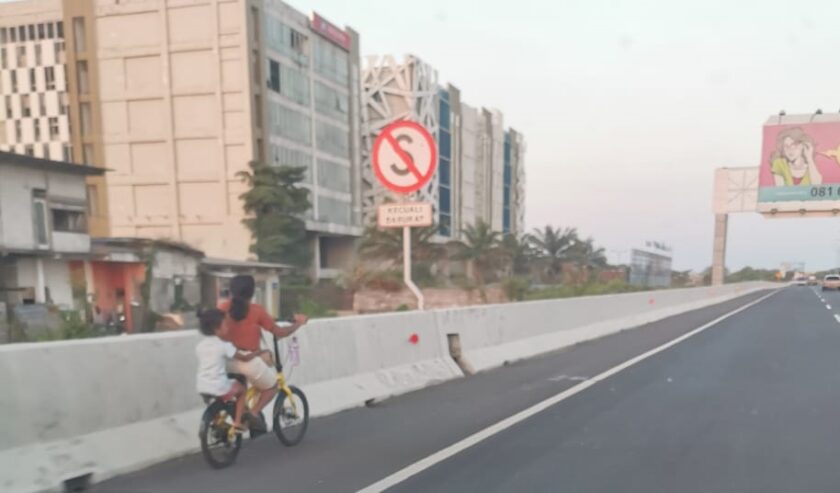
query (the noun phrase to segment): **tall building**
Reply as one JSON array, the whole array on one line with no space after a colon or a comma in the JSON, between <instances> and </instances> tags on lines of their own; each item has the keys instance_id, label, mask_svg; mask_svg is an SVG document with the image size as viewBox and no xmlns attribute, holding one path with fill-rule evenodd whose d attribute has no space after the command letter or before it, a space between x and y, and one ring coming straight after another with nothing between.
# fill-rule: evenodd
<instances>
[{"instance_id":1,"label":"tall building","mask_svg":"<svg viewBox=\"0 0 840 493\"><path fill-rule=\"evenodd\" d=\"M249 256L250 233L242 224L244 213L240 196L246 189L236 173L247 170L250 160L305 167L313 206L306 222L318 277L334 276L353 251L354 240L361 232L359 35L351 29L340 28L316 14L309 18L278 0L130 0L73 0L57 1L29 0L2 7L23 12L15 22L28 29L38 25L40 16L52 16L66 38L66 75L56 67L56 91L68 91L70 140L73 161L109 168L103 183L91 183L91 227L94 234L174 239L187 243L213 256L243 259ZM20 144L26 145L29 134L23 133ZM41 63L54 63L45 53ZM8 92L5 72L2 93ZM32 13L39 4L45 12ZM13 114L21 115L17 102Z\"/></svg>"},{"instance_id":2,"label":"tall building","mask_svg":"<svg viewBox=\"0 0 840 493\"><path fill-rule=\"evenodd\" d=\"M67 90L65 72L65 49L60 0L34 0L26 2L0 3L0 150L47 159L68 160L71 156Z\"/></svg>"},{"instance_id":3,"label":"tall building","mask_svg":"<svg viewBox=\"0 0 840 493\"><path fill-rule=\"evenodd\" d=\"M505 129L502 112L469 106L462 101L460 89L450 84L444 86L438 83L437 71L415 56L407 55L401 60L391 55L367 58L362 77L363 95L363 198L365 218L370 222L375 221L376 207L391 195L377 182L370 164L370 153L373 142L381 129L393 121L408 119L419 122L436 137L438 148L438 170L433 180L423 189L414 194L414 200L432 201L441 239L460 239L463 228L483 220L498 232L520 234L524 231L524 161L525 145L523 135L512 129Z\"/></svg>"}]
</instances>

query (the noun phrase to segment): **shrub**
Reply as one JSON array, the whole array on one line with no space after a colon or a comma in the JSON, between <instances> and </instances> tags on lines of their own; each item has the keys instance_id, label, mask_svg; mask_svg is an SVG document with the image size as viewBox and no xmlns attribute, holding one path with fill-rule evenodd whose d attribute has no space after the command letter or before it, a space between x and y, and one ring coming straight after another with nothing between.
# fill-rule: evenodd
<instances>
[{"instance_id":1,"label":"shrub","mask_svg":"<svg viewBox=\"0 0 840 493\"><path fill-rule=\"evenodd\" d=\"M525 297L529 290L529 282L525 279L521 278L511 277L502 281L502 288L506 296L509 301L522 301Z\"/></svg>"},{"instance_id":2,"label":"shrub","mask_svg":"<svg viewBox=\"0 0 840 493\"><path fill-rule=\"evenodd\" d=\"M401 273L394 271L376 271L368 275L365 281L365 286L370 289L379 290L390 292L398 292L402 290L404 286Z\"/></svg>"},{"instance_id":3,"label":"shrub","mask_svg":"<svg viewBox=\"0 0 840 493\"><path fill-rule=\"evenodd\" d=\"M313 300L308 298L303 298L299 300L298 311L311 318L319 318L332 317L337 316L335 312Z\"/></svg>"}]
</instances>

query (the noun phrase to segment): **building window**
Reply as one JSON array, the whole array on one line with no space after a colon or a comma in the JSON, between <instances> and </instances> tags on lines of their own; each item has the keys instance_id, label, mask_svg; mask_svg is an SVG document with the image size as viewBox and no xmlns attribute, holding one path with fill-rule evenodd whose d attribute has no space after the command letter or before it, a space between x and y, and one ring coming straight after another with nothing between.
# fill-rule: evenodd
<instances>
[{"instance_id":1,"label":"building window","mask_svg":"<svg viewBox=\"0 0 840 493\"><path fill-rule=\"evenodd\" d=\"M54 140L58 138L59 134L59 126L57 117L49 117L48 120L49 132L50 140Z\"/></svg>"},{"instance_id":2,"label":"building window","mask_svg":"<svg viewBox=\"0 0 840 493\"><path fill-rule=\"evenodd\" d=\"M72 21L73 23L73 35L75 52L77 53L86 52L86 44L85 21L84 17L74 17Z\"/></svg>"},{"instance_id":3,"label":"building window","mask_svg":"<svg viewBox=\"0 0 840 493\"><path fill-rule=\"evenodd\" d=\"M269 59L269 85L275 84L276 90L273 86L271 89L279 93L283 96L297 103L308 107L310 103L309 78L304 72L289 66L281 64ZM273 74L270 72L276 68L276 73Z\"/></svg>"},{"instance_id":4,"label":"building window","mask_svg":"<svg viewBox=\"0 0 840 493\"><path fill-rule=\"evenodd\" d=\"M39 116L46 116L46 112L45 95L44 93L39 93L38 95L39 107Z\"/></svg>"},{"instance_id":5,"label":"building window","mask_svg":"<svg viewBox=\"0 0 840 493\"><path fill-rule=\"evenodd\" d=\"M67 97L66 93L60 93L59 96L59 114L63 115L67 114L67 110L68 106Z\"/></svg>"},{"instance_id":6,"label":"building window","mask_svg":"<svg viewBox=\"0 0 840 493\"><path fill-rule=\"evenodd\" d=\"M6 118L9 119L13 118L12 103L11 96L7 95L6 95L4 99L5 105L5 110Z\"/></svg>"},{"instance_id":7,"label":"building window","mask_svg":"<svg viewBox=\"0 0 840 493\"><path fill-rule=\"evenodd\" d=\"M29 71L30 88L30 92L33 93L37 92L37 88L36 73L34 68L30 68Z\"/></svg>"},{"instance_id":8,"label":"building window","mask_svg":"<svg viewBox=\"0 0 840 493\"><path fill-rule=\"evenodd\" d=\"M13 28L9 28L9 36L10 40L12 43L16 42L16 29L12 27Z\"/></svg>"},{"instance_id":9,"label":"building window","mask_svg":"<svg viewBox=\"0 0 840 493\"><path fill-rule=\"evenodd\" d=\"M54 27L53 23L48 23L47 26L47 38L52 39L54 36Z\"/></svg>"},{"instance_id":10,"label":"building window","mask_svg":"<svg viewBox=\"0 0 840 493\"><path fill-rule=\"evenodd\" d=\"M98 216L99 214L98 196L97 194L98 190L96 185L90 184L92 185L87 185L87 212L89 216L94 217Z\"/></svg>"},{"instance_id":11,"label":"building window","mask_svg":"<svg viewBox=\"0 0 840 493\"><path fill-rule=\"evenodd\" d=\"M86 217L84 212L76 210L56 209L52 209L52 217L53 231L60 232L85 233L87 229L86 222Z\"/></svg>"},{"instance_id":12,"label":"building window","mask_svg":"<svg viewBox=\"0 0 840 493\"><path fill-rule=\"evenodd\" d=\"M262 108L262 104L260 95L254 95L254 111L255 127L260 129L263 127Z\"/></svg>"},{"instance_id":13,"label":"building window","mask_svg":"<svg viewBox=\"0 0 840 493\"><path fill-rule=\"evenodd\" d=\"M0 28L0 43L5 44L7 41L7 28L3 27L5 28Z\"/></svg>"},{"instance_id":14,"label":"building window","mask_svg":"<svg viewBox=\"0 0 840 493\"><path fill-rule=\"evenodd\" d=\"M49 239L47 219L47 212L46 195L45 190L33 190L33 223L35 238L35 242L39 248L49 248Z\"/></svg>"},{"instance_id":15,"label":"building window","mask_svg":"<svg viewBox=\"0 0 840 493\"><path fill-rule=\"evenodd\" d=\"M36 118L37 119L33 119L34 135L34 140L37 142L41 140L41 128L40 124L41 120Z\"/></svg>"},{"instance_id":16,"label":"building window","mask_svg":"<svg viewBox=\"0 0 840 493\"><path fill-rule=\"evenodd\" d=\"M270 49L277 51L290 58L296 62L304 65L308 65L308 40L305 34L299 32L273 17L269 15L266 18L266 43Z\"/></svg>"},{"instance_id":17,"label":"building window","mask_svg":"<svg viewBox=\"0 0 840 493\"><path fill-rule=\"evenodd\" d=\"M438 134L439 155L438 160L438 177L439 181L438 194L439 223L438 230L441 235L448 237L452 235L452 201L451 158L451 137L449 116L450 112L450 107L448 99L448 93L442 90L439 94L439 116L440 128Z\"/></svg>"},{"instance_id":18,"label":"building window","mask_svg":"<svg viewBox=\"0 0 840 493\"><path fill-rule=\"evenodd\" d=\"M312 157L310 153L272 144L271 147L271 160L270 164L274 166L284 166L305 168L303 183L312 183Z\"/></svg>"},{"instance_id":19,"label":"building window","mask_svg":"<svg viewBox=\"0 0 840 493\"><path fill-rule=\"evenodd\" d=\"M347 121L349 112L349 102L346 94L318 81L315 81L315 105L316 111L324 115L338 120Z\"/></svg>"},{"instance_id":20,"label":"building window","mask_svg":"<svg viewBox=\"0 0 840 493\"><path fill-rule=\"evenodd\" d=\"M77 84L78 90L80 94L89 94L89 83L88 65L86 60L82 60L77 62Z\"/></svg>"},{"instance_id":21,"label":"building window","mask_svg":"<svg viewBox=\"0 0 840 493\"><path fill-rule=\"evenodd\" d=\"M47 90L55 90L55 78L54 67L45 67L45 82Z\"/></svg>"},{"instance_id":22,"label":"building window","mask_svg":"<svg viewBox=\"0 0 840 493\"><path fill-rule=\"evenodd\" d=\"M83 153L82 159L83 157L83 164L93 165L94 156L93 147L91 144L84 144L82 149Z\"/></svg>"},{"instance_id":23,"label":"building window","mask_svg":"<svg viewBox=\"0 0 840 493\"><path fill-rule=\"evenodd\" d=\"M344 129L319 120L316 123L316 145L319 150L343 158L349 158L349 132Z\"/></svg>"},{"instance_id":24,"label":"building window","mask_svg":"<svg viewBox=\"0 0 840 493\"><path fill-rule=\"evenodd\" d=\"M64 41L55 41L53 45L54 47L54 55L55 63L65 63L64 48Z\"/></svg>"},{"instance_id":25,"label":"building window","mask_svg":"<svg viewBox=\"0 0 840 493\"><path fill-rule=\"evenodd\" d=\"M50 159L50 151L49 144L44 143L42 146L42 157L45 159Z\"/></svg>"},{"instance_id":26,"label":"building window","mask_svg":"<svg viewBox=\"0 0 840 493\"><path fill-rule=\"evenodd\" d=\"M45 36L45 28L44 24L38 24L37 29L38 34L38 38L39 40L43 40Z\"/></svg>"},{"instance_id":27,"label":"building window","mask_svg":"<svg viewBox=\"0 0 840 493\"><path fill-rule=\"evenodd\" d=\"M20 68L26 67L27 63L26 54L26 45L22 45L17 47L17 66Z\"/></svg>"},{"instance_id":28,"label":"building window","mask_svg":"<svg viewBox=\"0 0 840 493\"><path fill-rule=\"evenodd\" d=\"M57 33L57 37L59 38L63 38L64 34L63 33L63 23L62 21L58 21L56 25Z\"/></svg>"},{"instance_id":29,"label":"building window","mask_svg":"<svg viewBox=\"0 0 840 493\"><path fill-rule=\"evenodd\" d=\"M7 68L7 53L5 47L0 47L0 68L5 69Z\"/></svg>"},{"instance_id":30,"label":"building window","mask_svg":"<svg viewBox=\"0 0 840 493\"><path fill-rule=\"evenodd\" d=\"M317 175L319 188L320 187L339 192L350 193L350 168L346 166L326 160L318 159L317 161L318 171Z\"/></svg>"},{"instance_id":31,"label":"building window","mask_svg":"<svg viewBox=\"0 0 840 493\"><path fill-rule=\"evenodd\" d=\"M22 141L22 125L20 120L16 120L15 123L15 133L16 141L18 142Z\"/></svg>"},{"instance_id":32,"label":"building window","mask_svg":"<svg viewBox=\"0 0 840 493\"><path fill-rule=\"evenodd\" d=\"M35 25L30 24L29 26L28 24L28 33L29 37L27 38L31 41L36 41Z\"/></svg>"},{"instance_id":33,"label":"building window","mask_svg":"<svg viewBox=\"0 0 840 493\"><path fill-rule=\"evenodd\" d=\"M348 62L348 53L332 43L328 41L316 36L314 43L314 66L315 71L331 80L344 86L348 85L349 75Z\"/></svg>"},{"instance_id":34,"label":"building window","mask_svg":"<svg viewBox=\"0 0 840 493\"><path fill-rule=\"evenodd\" d=\"M24 154L27 156L34 157L34 149L33 145L25 145L24 148Z\"/></svg>"},{"instance_id":35,"label":"building window","mask_svg":"<svg viewBox=\"0 0 840 493\"><path fill-rule=\"evenodd\" d=\"M42 48L41 44L37 44L34 46L35 56L35 65L37 66L41 66L42 64Z\"/></svg>"},{"instance_id":36,"label":"building window","mask_svg":"<svg viewBox=\"0 0 840 493\"><path fill-rule=\"evenodd\" d=\"M27 40L26 34L26 30L25 26L19 26L18 29L18 37L21 43Z\"/></svg>"},{"instance_id":37,"label":"building window","mask_svg":"<svg viewBox=\"0 0 840 493\"><path fill-rule=\"evenodd\" d=\"M276 92L280 93L280 67L279 63L273 60L269 59L269 77L267 83L268 88Z\"/></svg>"},{"instance_id":38,"label":"building window","mask_svg":"<svg viewBox=\"0 0 840 493\"><path fill-rule=\"evenodd\" d=\"M90 134L92 130L92 125L91 108L90 103L82 103L79 105L80 111L80 119L82 137Z\"/></svg>"},{"instance_id":39,"label":"building window","mask_svg":"<svg viewBox=\"0 0 840 493\"><path fill-rule=\"evenodd\" d=\"M290 109L275 102L269 102L268 108L269 112L269 124L270 130L273 135L278 135L298 143L307 145L311 145L311 120L309 116L301 112Z\"/></svg>"},{"instance_id":40,"label":"building window","mask_svg":"<svg viewBox=\"0 0 840 493\"><path fill-rule=\"evenodd\" d=\"M62 148L62 156L64 161L68 162L72 162L72 152L71 148L69 144L64 144Z\"/></svg>"},{"instance_id":41,"label":"building window","mask_svg":"<svg viewBox=\"0 0 840 493\"><path fill-rule=\"evenodd\" d=\"M321 222L332 223L343 225L349 225L351 217L351 207L349 202L324 196L319 196L317 201L318 203L318 215L317 220Z\"/></svg>"}]
</instances>

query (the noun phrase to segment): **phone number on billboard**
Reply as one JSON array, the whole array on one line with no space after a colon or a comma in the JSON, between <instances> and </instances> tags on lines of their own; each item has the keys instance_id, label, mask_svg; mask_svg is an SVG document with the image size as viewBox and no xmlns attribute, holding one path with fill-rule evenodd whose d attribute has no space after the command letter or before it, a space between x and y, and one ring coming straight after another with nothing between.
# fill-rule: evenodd
<instances>
[{"instance_id":1,"label":"phone number on billboard","mask_svg":"<svg viewBox=\"0 0 840 493\"><path fill-rule=\"evenodd\" d=\"M840 198L840 185L833 186L829 185L825 186L812 186L810 190L810 196L813 198Z\"/></svg>"}]
</instances>

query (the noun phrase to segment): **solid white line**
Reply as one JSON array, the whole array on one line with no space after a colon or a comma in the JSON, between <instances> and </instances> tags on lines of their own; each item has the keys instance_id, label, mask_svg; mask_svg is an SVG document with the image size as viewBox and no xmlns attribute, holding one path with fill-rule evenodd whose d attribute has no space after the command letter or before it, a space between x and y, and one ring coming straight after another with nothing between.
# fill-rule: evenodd
<instances>
[{"instance_id":1,"label":"solid white line","mask_svg":"<svg viewBox=\"0 0 840 493\"><path fill-rule=\"evenodd\" d=\"M840 316L839 314L835 314L834 317L837 322L840 323Z\"/></svg>"},{"instance_id":2,"label":"solid white line","mask_svg":"<svg viewBox=\"0 0 840 493\"><path fill-rule=\"evenodd\" d=\"M358 491L360 493L368 493L379 492L394 486L419 473L478 443L499 433L514 425L531 417L556 404L585 390L597 383L681 342L755 305L778 293L779 289L721 316L679 337L620 364L604 372L549 398L477 432L406 467Z\"/></svg>"},{"instance_id":3,"label":"solid white line","mask_svg":"<svg viewBox=\"0 0 840 493\"><path fill-rule=\"evenodd\" d=\"M831 310L831 305L826 304L826 308L829 310Z\"/></svg>"}]
</instances>

